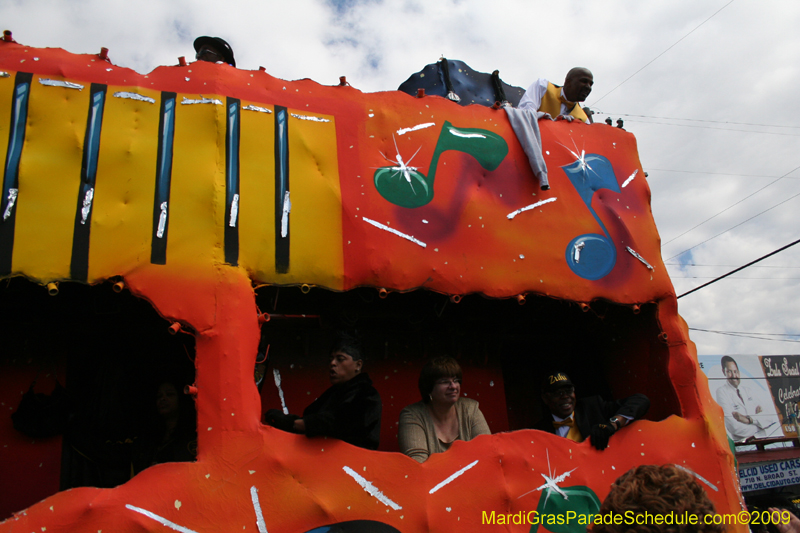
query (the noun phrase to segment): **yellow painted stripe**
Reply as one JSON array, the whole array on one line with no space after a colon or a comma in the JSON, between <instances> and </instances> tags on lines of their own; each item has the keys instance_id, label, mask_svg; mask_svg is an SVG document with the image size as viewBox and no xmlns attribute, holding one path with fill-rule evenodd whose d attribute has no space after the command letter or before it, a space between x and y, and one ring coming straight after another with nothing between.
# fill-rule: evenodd
<instances>
[{"instance_id":1,"label":"yellow painted stripe","mask_svg":"<svg viewBox=\"0 0 800 533\"><path fill-rule=\"evenodd\" d=\"M106 97L91 223L89 258L89 281L125 272L133 265L149 262L150 257L157 158L160 105L160 92L136 88L108 87ZM131 92L155 99L155 103L113 97L114 92Z\"/></svg>"},{"instance_id":2,"label":"yellow painted stripe","mask_svg":"<svg viewBox=\"0 0 800 533\"><path fill-rule=\"evenodd\" d=\"M306 112L289 109L289 186L291 203L290 226L290 260L288 273L271 277L279 283L302 283L312 279L325 286L337 290L343 288L343 267L341 197L339 181L335 122L333 116L313 115ZM330 122L319 122L291 117L292 113L323 118Z\"/></svg>"},{"instance_id":3,"label":"yellow painted stripe","mask_svg":"<svg viewBox=\"0 0 800 533\"><path fill-rule=\"evenodd\" d=\"M203 263L207 264L224 262L224 235L223 220L225 216L225 142L226 126L224 105L204 104L181 105L183 95L178 94L176 101L177 105L171 189L168 210L169 224L168 228L167 263L173 265L177 262L184 264ZM206 97L225 102L225 96L202 95ZM186 95L193 100L200 97L195 95Z\"/></svg>"},{"instance_id":4,"label":"yellow painted stripe","mask_svg":"<svg viewBox=\"0 0 800 533\"><path fill-rule=\"evenodd\" d=\"M89 104L89 84L80 90L40 85L40 76L34 74L31 86L26 136L20 167L19 194L17 205L12 270L44 281L69 277L73 234L80 183L82 156Z\"/></svg>"},{"instance_id":5,"label":"yellow painted stripe","mask_svg":"<svg viewBox=\"0 0 800 533\"><path fill-rule=\"evenodd\" d=\"M272 279L275 275L275 182L274 113L266 113L241 109L240 151L240 193L238 226L240 247L239 264L248 270L249 275L255 279ZM258 103L241 101L242 107L253 105L274 111L273 107Z\"/></svg>"}]
</instances>

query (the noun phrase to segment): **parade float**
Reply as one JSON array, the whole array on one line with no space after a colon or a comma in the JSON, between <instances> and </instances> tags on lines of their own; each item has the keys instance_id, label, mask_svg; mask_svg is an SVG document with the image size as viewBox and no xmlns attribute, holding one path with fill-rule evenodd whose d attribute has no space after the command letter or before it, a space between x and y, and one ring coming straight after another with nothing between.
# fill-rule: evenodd
<instances>
[{"instance_id":1,"label":"parade float","mask_svg":"<svg viewBox=\"0 0 800 533\"><path fill-rule=\"evenodd\" d=\"M485 530L583 532L586 524L531 523L536 514L594 513L616 478L638 464L676 463L699 479L720 513L738 513L743 507L720 409L711 398L664 264L650 206L650 192L632 134L607 125L560 121L539 123L551 189L542 191L502 108L457 104L446 98L391 91L366 94L350 86L276 79L267 73L202 62L161 67L146 75L112 64L106 54L79 54L19 45L8 36L0 45L0 139L5 145L0 231L0 308L4 341L2 410L9 418L32 383L47 397L56 378L72 396L83 396L85 426L103 446L126 443L122 402L147 397L140 387L174 351L194 375L188 389L197 411L197 461L159 464L104 486L73 482L80 446L59 436L32 438L20 435L6 418L0 427L0 493L5 507L0 532L59 531L305 532L314 530L432 532ZM368 353L366 366L384 402L380 449L370 452L339 441L282 432L261 423L263 409L283 405L298 413L326 387L325 363L332 330L357 328ZM399 410L418 399L415 381L426 358L443 352L458 358L464 370L463 392L479 401L493 434L460 443L420 464L396 451ZM620 398L641 391L652 400L648 416L616 433L605 451L530 429L540 414L540 379L555 364L570 373L580 395L599 394ZM256 359L268 366L260 390L253 379Z\"/></svg>"}]
</instances>

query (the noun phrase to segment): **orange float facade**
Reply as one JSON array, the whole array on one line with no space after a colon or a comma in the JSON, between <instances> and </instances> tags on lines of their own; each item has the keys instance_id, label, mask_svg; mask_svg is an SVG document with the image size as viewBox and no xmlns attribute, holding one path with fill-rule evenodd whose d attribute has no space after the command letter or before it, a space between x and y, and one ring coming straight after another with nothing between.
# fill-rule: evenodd
<instances>
[{"instance_id":1,"label":"orange float facade","mask_svg":"<svg viewBox=\"0 0 800 533\"><path fill-rule=\"evenodd\" d=\"M502 109L458 105L439 97L414 98L400 92L363 93L349 86L323 86L309 80L287 82L263 73L204 63L159 68L144 76L97 57L1 42L0 55L0 141L7 143L0 229L0 276L23 276L40 284L71 281L93 285L121 280L132 294L151 303L160 315L195 337L198 461L155 465L114 489L77 488L55 494L1 522L0 531L236 531L303 532L342 522L368 520L399 531L537 531L530 514L559 488L584 487L601 502L618 476L637 464L676 463L700 478L720 514L736 514L743 506L720 409L711 398L660 253L660 242L650 209L650 193L631 133L604 125L542 121L543 150L552 189L542 192ZM524 414L497 421L492 430L515 429L460 443L420 464L397 452L362 450L338 441L293 435L260 424L263 402L253 382L253 358L260 338L258 291L265 287L299 287L332 299L366 289L399 300L428 292L446 305L502 306L505 318L536 306L562 305L607 326L597 343L599 377L617 397L644 391L653 401L648 417L618 432L605 451L521 427ZM529 398L503 363L506 398L481 399L501 417L517 398ZM384 427L392 428L399 410L384 392ZM583 531L584 524L543 525L555 533ZM396 390L414 389L418 364ZM379 368L391 368L392 357L385 357ZM594 346L589 332L581 347Z\"/></svg>"}]
</instances>

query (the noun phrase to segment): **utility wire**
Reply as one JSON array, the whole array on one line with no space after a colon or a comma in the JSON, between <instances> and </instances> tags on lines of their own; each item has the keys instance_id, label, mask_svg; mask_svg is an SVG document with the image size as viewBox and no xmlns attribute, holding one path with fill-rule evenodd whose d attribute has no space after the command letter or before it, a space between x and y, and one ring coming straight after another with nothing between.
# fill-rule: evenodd
<instances>
[{"instance_id":1,"label":"utility wire","mask_svg":"<svg viewBox=\"0 0 800 533\"><path fill-rule=\"evenodd\" d=\"M799 196L800 196L800 192L775 205L751 217L736 225L705 240L700 243L673 256L668 258L667 261L671 260L719 236L730 231L771 210Z\"/></svg>"},{"instance_id":2,"label":"utility wire","mask_svg":"<svg viewBox=\"0 0 800 533\"><path fill-rule=\"evenodd\" d=\"M718 216L723 213L750 198L756 194L776 183L788 175L799 169L800 169L800 165L785 174L738 201L712 216L703 221L666 242L662 244L662 248L672 242Z\"/></svg>"},{"instance_id":3,"label":"utility wire","mask_svg":"<svg viewBox=\"0 0 800 533\"><path fill-rule=\"evenodd\" d=\"M715 330L695 328L689 328L687 329L698 331L714 333L725 334L755 335L772 336L800 337L800 334L776 333L752 332L729 331Z\"/></svg>"},{"instance_id":4,"label":"utility wire","mask_svg":"<svg viewBox=\"0 0 800 533\"><path fill-rule=\"evenodd\" d=\"M712 265L692 263L683 263L678 262L674 263L664 263L665 265L670 266L702 267L734 267L737 265ZM768 265L762 265L758 266L754 266L753 268L764 268L787 269L796 269L800 268L800 266L790 266Z\"/></svg>"},{"instance_id":5,"label":"utility wire","mask_svg":"<svg viewBox=\"0 0 800 533\"><path fill-rule=\"evenodd\" d=\"M733 277L730 279L749 280L796 280L800 279L796 277ZM713 276L670 276L671 279L713 279Z\"/></svg>"},{"instance_id":6,"label":"utility wire","mask_svg":"<svg viewBox=\"0 0 800 533\"><path fill-rule=\"evenodd\" d=\"M721 332L705 330L701 330L693 328L688 328L693 330L714 333L730 336L744 338L751 338L759 340L779 342L800 343L800 340L784 339L777 339L745 334L740 334L729 332Z\"/></svg>"},{"instance_id":7,"label":"utility wire","mask_svg":"<svg viewBox=\"0 0 800 533\"><path fill-rule=\"evenodd\" d=\"M697 291L720 280L725 278L754 264L774 255L799 243L800 243L800 239L795 241L757 259L751 262L710 281L678 296L677 299Z\"/></svg>"},{"instance_id":8,"label":"utility wire","mask_svg":"<svg viewBox=\"0 0 800 533\"><path fill-rule=\"evenodd\" d=\"M730 1L681 38L670 46L665 50L642 67L620 83L604 95L599 99L591 104L595 105L618 88L654 62L703 25L720 12L731 4L735 0L730 0Z\"/></svg>"},{"instance_id":9,"label":"utility wire","mask_svg":"<svg viewBox=\"0 0 800 533\"><path fill-rule=\"evenodd\" d=\"M662 125L675 126L700 129L708 129L731 132L741 132L755 134L764 134L782 136L800 137L800 135L796 134L775 132L749 130L726 128L707 126L700 126L685 124L680 124L648 121L628 120L627 123L636 123L645 124Z\"/></svg>"},{"instance_id":10,"label":"utility wire","mask_svg":"<svg viewBox=\"0 0 800 533\"><path fill-rule=\"evenodd\" d=\"M643 115L614 113L607 113L600 111L595 111L595 114L603 115L627 117L649 118L663 120L675 120L722 124L741 125L762 127L783 128L800 129L800 126L786 125L780 125L760 124L726 121L718 121L703 119L687 118L660 117Z\"/></svg>"},{"instance_id":11,"label":"utility wire","mask_svg":"<svg viewBox=\"0 0 800 533\"><path fill-rule=\"evenodd\" d=\"M759 178L775 178L775 176L759 175L742 174L718 172L694 171L684 170L664 169L648 167L648 172L657 171L663 172L682 173L706 175L732 176L736 177ZM795 177L783 176L784 179L800 179L800 177Z\"/></svg>"}]
</instances>

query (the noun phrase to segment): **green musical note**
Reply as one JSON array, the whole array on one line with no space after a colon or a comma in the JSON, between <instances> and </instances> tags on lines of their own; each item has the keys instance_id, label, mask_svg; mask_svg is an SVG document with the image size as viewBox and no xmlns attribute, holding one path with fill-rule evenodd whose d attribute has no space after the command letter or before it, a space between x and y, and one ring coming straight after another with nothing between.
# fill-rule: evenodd
<instances>
[{"instance_id":1,"label":"green musical note","mask_svg":"<svg viewBox=\"0 0 800 533\"><path fill-rule=\"evenodd\" d=\"M453 150L466 153L474 157L484 169L494 171L500 164L508 153L508 145L500 135L487 130L475 128L457 128L447 121L445 121L436 144L429 168L431 169L427 176L412 166L409 166L414 156L405 163L398 152L396 166L381 167L374 173L374 183L377 190L386 200L401 207L414 208L426 205L433 199L434 192L433 186L439 158L444 151Z\"/></svg>"}]
</instances>

